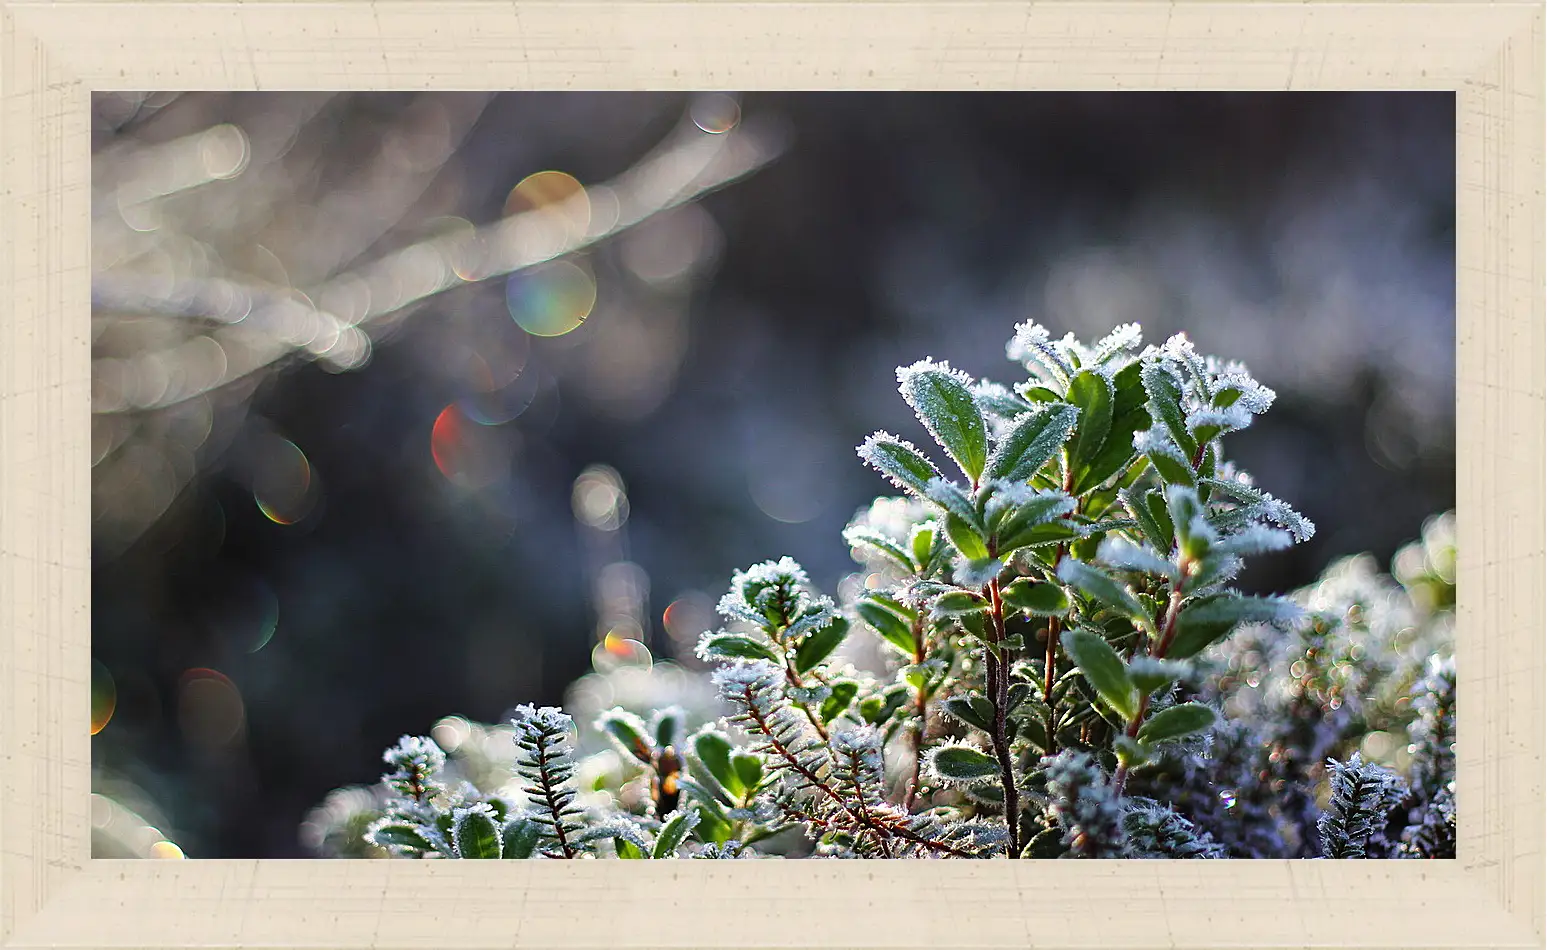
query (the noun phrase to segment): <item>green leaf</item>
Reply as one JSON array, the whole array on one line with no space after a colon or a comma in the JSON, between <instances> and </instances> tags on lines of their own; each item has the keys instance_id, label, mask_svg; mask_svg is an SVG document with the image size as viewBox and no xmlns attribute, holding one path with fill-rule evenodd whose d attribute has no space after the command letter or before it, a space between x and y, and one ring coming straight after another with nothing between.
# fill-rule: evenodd
<instances>
[{"instance_id":1,"label":"green leaf","mask_svg":"<svg viewBox=\"0 0 1547 950\"><path fill-rule=\"evenodd\" d=\"M720 633L707 636L700 641L699 652L704 655L726 658L764 659L780 663L780 658L770 646L745 636L733 634Z\"/></svg>"},{"instance_id":2,"label":"green leaf","mask_svg":"<svg viewBox=\"0 0 1547 950\"><path fill-rule=\"evenodd\" d=\"M622 838L613 838L614 851L620 859L631 860L640 860L648 857L643 850L633 843Z\"/></svg>"},{"instance_id":3,"label":"green leaf","mask_svg":"<svg viewBox=\"0 0 1547 950\"><path fill-rule=\"evenodd\" d=\"M1120 764L1130 768L1144 764L1152 759L1153 751L1141 741L1137 741L1125 735L1119 735L1113 741L1113 749Z\"/></svg>"},{"instance_id":4,"label":"green leaf","mask_svg":"<svg viewBox=\"0 0 1547 950\"><path fill-rule=\"evenodd\" d=\"M1147 696L1181 678L1186 673L1186 665L1172 660L1162 660L1146 656L1135 657L1128 665L1128 673L1143 697Z\"/></svg>"},{"instance_id":5,"label":"green leaf","mask_svg":"<svg viewBox=\"0 0 1547 950\"><path fill-rule=\"evenodd\" d=\"M1031 525L1017 530L1012 533L1002 533L998 539L998 550L1002 556L1021 548L1062 543L1079 538L1083 535L1077 525L1070 521L1060 519L1049 523Z\"/></svg>"},{"instance_id":6,"label":"green leaf","mask_svg":"<svg viewBox=\"0 0 1547 950\"><path fill-rule=\"evenodd\" d=\"M662 747L677 747L680 742L684 724L683 715L681 710L674 707L657 711L655 716L653 729L657 746Z\"/></svg>"},{"instance_id":7,"label":"green leaf","mask_svg":"<svg viewBox=\"0 0 1547 950\"><path fill-rule=\"evenodd\" d=\"M1095 449L1073 468L1074 479L1070 488L1075 495L1082 495L1102 484L1127 467L1136 454L1133 445L1133 434L1149 427L1152 421L1145 406L1147 396L1140 377L1141 363L1133 362L1116 374L1112 380L1114 391L1110 427L1099 449Z\"/></svg>"},{"instance_id":8,"label":"green leaf","mask_svg":"<svg viewBox=\"0 0 1547 950\"><path fill-rule=\"evenodd\" d=\"M694 751L713 779L730 794L738 798L744 797L747 790L730 762L733 748L727 737L715 731L704 731L697 734L692 741Z\"/></svg>"},{"instance_id":9,"label":"green leaf","mask_svg":"<svg viewBox=\"0 0 1547 950\"><path fill-rule=\"evenodd\" d=\"M1184 414L1181 408L1182 392L1175 378L1158 363L1150 363L1143 366L1140 377L1148 397L1147 407L1150 416L1160 421L1186 456L1190 458L1197 451L1197 444L1186 427Z\"/></svg>"},{"instance_id":10,"label":"green leaf","mask_svg":"<svg viewBox=\"0 0 1547 950\"><path fill-rule=\"evenodd\" d=\"M738 753L732 756L731 762L732 768L744 787L750 792L758 787L762 780L764 772L763 760L758 756L750 753ZM853 685L857 691L857 684L846 684ZM835 694L838 687L834 685Z\"/></svg>"},{"instance_id":11,"label":"green leaf","mask_svg":"<svg viewBox=\"0 0 1547 950\"><path fill-rule=\"evenodd\" d=\"M831 692L821 705L819 712L819 718L825 723L830 722L846 711L859 691L859 684L851 680L839 680L832 683Z\"/></svg>"},{"instance_id":12,"label":"green leaf","mask_svg":"<svg viewBox=\"0 0 1547 950\"><path fill-rule=\"evenodd\" d=\"M1074 429L1080 411L1075 406L1059 403L1031 411L1019 420L996 446L988 462L989 477L1018 482L1026 481L1057 454Z\"/></svg>"},{"instance_id":13,"label":"green leaf","mask_svg":"<svg viewBox=\"0 0 1547 950\"><path fill-rule=\"evenodd\" d=\"M844 531L843 536L845 540L851 547L867 549L880 555L902 571L910 573L914 570L914 564L907 551L890 538L876 531L859 527L850 527Z\"/></svg>"},{"instance_id":14,"label":"green leaf","mask_svg":"<svg viewBox=\"0 0 1547 950\"><path fill-rule=\"evenodd\" d=\"M1031 402L1037 402L1046 403L1063 401L1058 393L1048 387L1023 384L1017 391L1024 398Z\"/></svg>"},{"instance_id":15,"label":"green leaf","mask_svg":"<svg viewBox=\"0 0 1547 950\"><path fill-rule=\"evenodd\" d=\"M1035 616L1062 616L1068 612L1070 605L1067 595L1058 585L1047 583L1037 583L1023 576L1001 590L1002 601L1008 606Z\"/></svg>"},{"instance_id":16,"label":"green leaf","mask_svg":"<svg viewBox=\"0 0 1547 950\"><path fill-rule=\"evenodd\" d=\"M616 708L604 714L598 723L607 734L616 740L619 745L635 758L644 763L649 763L653 760L654 748L641 729L642 724L636 716L620 708Z\"/></svg>"},{"instance_id":17,"label":"green leaf","mask_svg":"<svg viewBox=\"0 0 1547 950\"><path fill-rule=\"evenodd\" d=\"M379 847L393 850L400 849L421 853L433 851L434 847L419 826L409 821L381 823L372 829L370 836L371 843Z\"/></svg>"},{"instance_id":18,"label":"green leaf","mask_svg":"<svg viewBox=\"0 0 1547 950\"><path fill-rule=\"evenodd\" d=\"M696 822L692 812L679 810L664 822L656 838L651 856L655 859L664 859L676 856L676 851Z\"/></svg>"},{"instance_id":19,"label":"green leaf","mask_svg":"<svg viewBox=\"0 0 1547 950\"><path fill-rule=\"evenodd\" d=\"M1131 620L1147 629L1152 625L1152 618L1130 589L1105 572L1084 562L1071 558L1067 558L1059 564L1058 576L1090 597L1119 611Z\"/></svg>"},{"instance_id":20,"label":"green leaf","mask_svg":"<svg viewBox=\"0 0 1547 950\"><path fill-rule=\"evenodd\" d=\"M1031 687L1027 684L1022 682L1015 682L1009 686L1007 700L1006 715L1013 714L1032 694Z\"/></svg>"},{"instance_id":21,"label":"green leaf","mask_svg":"<svg viewBox=\"0 0 1547 950\"><path fill-rule=\"evenodd\" d=\"M990 603L981 595L967 590L951 590L933 599L932 606L935 615L955 617L987 610Z\"/></svg>"},{"instance_id":22,"label":"green leaf","mask_svg":"<svg viewBox=\"0 0 1547 950\"><path fill-rule=\"evenodd\" d=\"M855 608L861 619L885 641L911 659L915 657L916 642L911 623L874 599L866 598L858 601Z\"/></svg>"},{"instance_id":23,"label":"green leaf","mask_svg":"<svg viewBox=\"0 0 1547 950\"><path fill-rule=\"evenodd\" d=\"M861 458L900 488L910 491L922 497L929 480L941 477L937 468L911 445L887 433L879 432L867 438L857 450Z\"/></svg>"},{"instance_id":24,"label":"green leaf","mask_svg":"<svg viewBox=\"0 0 1547 950\"><path fill-rule=\"evenodd\" d=\"M1171 445L1161 445L1146 454L1148 458L1161 478L1169 484L1190 486L1195 484L1196 476L1190 466Z\"/></svg>"},{"instance_id":25,"label":"green leaf","mask_svg":"<svg viewBox=\"0 0 1547 950\"><path fill-rule=\"evenodd\" d=\"M1196 560L1205 556L1215 535L1204 519L1204 511L1196 490L1178 485L1171 485L1166 490L1167 507L1176 532L1176 540L1181 552Z\"/></svg>"},{"instance_id":26,"label":"green leaf","mask_svg":"<svg viewBox=\"0 0 1547 950\"><path fill-rule=\"evenodd\" d=\"M1159 552L1169 555L1174 543L1173 533L1168 520L1164 526L1156 519L1155 514L1148 503L1150 495L1137 495L1125 492L1122 497L1124 507L1134 518L1144 538Z\"/></svg>"},{"instance_id":27,"label":"green leaf","mask_svg":"<svg viewBox=\"0 0 1547 950\"><path fill-rule=\"evenodd\" d=\"M453 847L459 857L465 859L499 859L502 852L502 839L499 827L492 815L482 808L469 807L456 809L453 815L452 832Z\"/></svg>"},{"instance_id":28,"label":"green leaf","mask_svg":"<svg viewBox=\"0 0 1547 950\"><path fill-rule=\"evenodd\" d=\"M915 526L909 540L909 544L913 559L913 564L918 570L922 571L928 567L935 549L937 537L934 522L925 523Z\"/></svg>"},{"instance_id":29,"label":"green leaf","mask_svg":"<svg viewBox=\"0 0 1547 950\"><path fill-rule=\"evenodd\" d=\"M1079 409L1078 422L1072 439L1067 447L1071 471L1078 471L1087 465L1104 444L1112 425L1115 394L1112 381L1105 376L1090 370L1084 370L1075 375L1070 384L1068 402Z\"/></svg>"},{"instance_id":30,"label":"green leaf","mask_svg":"<svg viewBox=\"0 0 1547 950\"><path fill-rule=\"evenodd\" d=\"M836 616L825 626L817 629L802 639L795 652L794 663L797 672L802 673L810 671L829 657L845 639L849 630L849 622L841 616Z\"/></svg>"},{"instance_id":31,"label":"green leaf","mask_svg":"<svg viewBox=\"0 0 1547 950\"><path fill-rule=\"evenodd\" d=\"M1173 705L1156 713L1145 722L1136 735L1142 743L1155 744L1203 732L1213 727L1217 720L1216 712L1209 707L1195 702Z\"/></svg>"},{"instance_id":32,"label":"green leaf","mask_svg":"<svg viewBox=\"0 0 1547 950\"><path fill-rule=\"evenodd\" d=\"M502 857L506 859L529 859L535 851L542 835L542 826L529 818L517 817L506 822L502 829Z\"/></svg>"},{"instance_id":33,"label":"green leaf","mask_svg":"<svg viewBox=\"0 0 1547 950\"><path fill-rule=\"evenodd\" d=\"M1049 491L1037 494L1002 511L995 520L995 530L1001 538L1013 535L1029 527L1056 522L1075 510L1075 500L1063 492ZM999 508L997 502L994 507Z\"/></svg>"},{"instance_id":34,"label":"green leaf","mask_svg":"<svg viewBox=\"0 0 1547 950\"><path fill-rule=\"evenodd\" d=\"M1183 659L1193 656L1226 636L1237 626L1244 623L1284 623L1299 615L1301 609L1282 599L1234 594L1223 594L1200 600L1183 608L1177 618L1175 634L1167 652L1169 658Z\"/></svg>"},{"instance_id":35,"label":"green leaf","mask_svg":"<svg viewBox=\"0 0 1547 950\"><path fill-rule=\"evenodd\" d=\"M946 518L946 531L949 538L963 556L971 560L986 559L990 554L983 538L973 527L954 514L948 514Z\"/></svg>"},{"instance_id":36,"label":"green leaf","mask_svg":"<svg viewBox=\"0 0 1547 950\"><path fill-rule=\"evenodd\" d=\"M946 480L937 478L932 480L926 485L925 498L937 506L948 516L955 517L976 528L980 524L978 511L965 492L954 483Z\"/></svg>"},{"instance_id":37,"label":"green leaf","mask_svg":"<svg viewBox=\"0 0 1547 950\"><path fill-rule=\"evenodd\" d=\"M947 368L927 362L899 369L900 392L933 437L974 483L982 474L987 455L987 434L985 422L968 385Z\"/></svg>"},{"instance_id":38,"label":"green leaf","mask_svg":"<svg viewBox=\"0 0 1547 950\"><path fill-rule=\"evenodd\" d=\"M993 758L969 747L957 745L939 746L928 755L929 770L935 777L945 782L955 784L972 783L997 776L999 772L998 765Z\"/></svg>"},{"instance_id":39,"label":"green leaf","mask_svg":"<svg viewBox=\"0 0 1547 950\"><path fill-rule=\"evenodd\" d=\"M1138 692L1121 658L1102 637L1084 629L1072 629L1064 632L1061 639L1066 652L1098 695L1115 711L1130 721L1138 711Z\"/></svg>"},{"instance_id":40,"label":"green leaf","mask_svg":"<svg viewBox=\"0 0 1547 950\"><path fill-rule=\"evenodd\" d=\"M989 733L993 733L994 710L992 705L987 699L977 696L959 696L945 700L942 705L947 713L960 721Z\"/></svg>"}]
</instances>

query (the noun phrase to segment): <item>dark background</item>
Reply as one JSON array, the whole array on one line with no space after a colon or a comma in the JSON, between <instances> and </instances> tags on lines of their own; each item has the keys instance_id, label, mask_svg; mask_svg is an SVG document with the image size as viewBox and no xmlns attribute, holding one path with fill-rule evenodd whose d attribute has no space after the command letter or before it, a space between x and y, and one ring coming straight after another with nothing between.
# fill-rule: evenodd
<instances>
[{"instance_id":1,"label":"dark background","mask_svg":"<svg viewBox=\"0 0 1547 950\"><path fill-rule=\"evenodd\" d=\"M136 805L194 857L296 857L301 818L331 787L373 780L383 746L452 712L491 721L518 702L553 703L590 664L603 610L593 582L598 564L626 557L641 569L640 637L657 656L683 655L690 634L660 621L670 603L698 619L739 567L789 553L829 592L852 565L838 531L883 485L852 451L875 428L924 437L894 389L893 367L930 355L991 379L1018 379L1002 348L1024 318L1088 338L1137 320L1151 343L1184 328L1204 352L1243 361L1280 396L1272 411L1226 448L1261 484L1318 523L1314 541L1253 565L1244 587L1282 590L1308 582L1332 557L1369 549L1383 560L1454 499L1454 98L1437 94L747 94L731 136L760 129L772 160L746 176L576 256L594 277L597 304L580 328L557 338L528 337L510 316L504 277L457 285L370 326L369 359L347 370L292 355L171 406L112 407L100 387L94 402L93 655L96 692L117 702L92 746L99 792ZM434 233L498 220L513 186L533 172L560 169L587 185L623 174L663 139L721 128L729 99L661 94L101 94L94 99L94 365L102 387L134 377L134 354L192 339L203 324L182 289L209 277L257 289L309 288ZM628 494L628 518L618 532L578 526L570 504L576 476L598 462L616 469ZM246 166L230 175L222 153L224 123L242 130ZM178 188L178 154L219 175Z\"/></svg>"}]
</instances>

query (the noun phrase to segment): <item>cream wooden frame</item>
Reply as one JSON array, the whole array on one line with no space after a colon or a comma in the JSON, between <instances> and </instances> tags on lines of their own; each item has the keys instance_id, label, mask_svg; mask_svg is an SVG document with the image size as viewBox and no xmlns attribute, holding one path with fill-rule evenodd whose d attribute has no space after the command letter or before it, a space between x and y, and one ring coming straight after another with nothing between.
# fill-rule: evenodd
<instances>
[{"instance_id":1,"label":"cream wooden frame","mask_svg":"<svg viewBox=\"0 0 1547 950\"><path fill-rule=\"evenodd\" d=\"M1544 936L1544 536L1543 7L1537 3L974 2L639 0L628 2L36 2L0 0L0 723L0 943L7 947L637 947L658 946L1013 947L1542 947ZM88 92L96 89L437 88L1244 89L1422 88L1458 95L1458 407L1460 766L1460 858L1445 862L678 862L671 863L214 861L146 862L91 860L88 852L89 374Z\"/></svg>"}]
</instances>

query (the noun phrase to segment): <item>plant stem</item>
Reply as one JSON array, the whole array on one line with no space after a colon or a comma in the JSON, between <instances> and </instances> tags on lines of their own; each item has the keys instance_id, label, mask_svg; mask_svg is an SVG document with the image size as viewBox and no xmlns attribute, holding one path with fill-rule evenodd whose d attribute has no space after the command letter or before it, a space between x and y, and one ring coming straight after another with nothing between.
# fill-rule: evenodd
<instances>
[{"instance_id":1,"label":"plant stem","mask_svg":"<svg viewBox=\"0 0 1547 950\"><path fill-rule=\"evenodd\" d=\"M998 580L994 578L989 585L995 649L986 651L987 684L994 710L992 745L1000 767L1008 841L1007 856L1012 859L1020 857L1020 810L1013 766L1009 751L1007 724L1008 690L1010 669L1008 651L1001 652L999 645L1005 638L1005 628L1003 606Z\"/></svg>"},{"instance_id":2,"label":"plant stem","mask_svg":"<svg viewBox=\"0 0 1547 950\"><path fill-rule=\"evenodd\" d=\"M906 811L912 811L920 782L924 736L927 725L927 703L923 688L915 690L915 713L916 721L911 731L912 741L912 775L905 792L903 806ZM925 661L925 652L923 628L923 620L921 616L913 622L915 664L922 665Z\"/></svg>"},{"instance_id":3,"label":"plant stem","mask_svg":"<svg viewBox=\"0 0 1547 950\"><path fill-rule=\"evenodd\" d=\"M1164 658L1175 636L1178 616L1183 598L1181 581L1177 581L1172 587L1161 632L1151 655L1158 659ZM1136 738L1148 709L1149 698L1147 694L1140 697L1138 709L1124 732L1131 739ZM1126 765L1120 763L1114 774L1113 789L1118 796L1122 795L1127 780L1128 770ZM1192 563L1184 557L1180 566L1183 579L1191 571Z\"/></svg>"},{"instance_id":4,"label":"plant stem","mask_svg":"<svg viewBox=\"0 0 1547 950\"><path fill-rule=\"evenodd\" d=\"M1059 620L1055 617L1050 619L1046 631L1046 644L1043 699L1048 708L1046 720L1046 755L1057 755L1057 741L1056 734L1057 722L1056 709L1051 695L1053 687L1056 658L1056 647L1059 629Z\"/></svg>"}]
</instances>

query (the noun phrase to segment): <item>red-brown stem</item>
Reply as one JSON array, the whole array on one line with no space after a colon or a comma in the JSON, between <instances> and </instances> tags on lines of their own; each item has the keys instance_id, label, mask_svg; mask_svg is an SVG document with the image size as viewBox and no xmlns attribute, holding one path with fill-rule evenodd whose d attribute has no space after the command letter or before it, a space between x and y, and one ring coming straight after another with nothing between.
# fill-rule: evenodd
<instances>
[{"instance_id":1,"label":"red-brown stem","mask_svg":"<svg viewBox=\"0 0 1547 950\"><path fill-rule=\"evenodd\" d=\"M553 784L548 768L547 757L545 749L538 762L539 773L547 805L554 818L554 832L561 850L567 859L574 859L576 854L574 849L569 843L563 827L563 818L553 791Z\"/></svg>"},{"instance_id":2,"label":"red-brown stem","mask_svg":"<svg viewBox=\"0 0 1547 950\"><path fill-rule=\"evenodd\" d=\"M912 812L921 777L921 770L924 735L927 725L927 707L925 693L921 687L915 691L915 712L916 720L912 733L912 775L905 792L903 806L907 811ZM922 665L925 660L925 649L922 616L913 623L915 665Z\"/></svg>"},{"instance_id":3,"label":"red-brown stem","mask_svg":"<svg viewBox=\"0 0 1547 950\"><path fill-rule=\"evenodd\" d=\"M1151 655L1158 659L1164 659L1175 636L1178 617L1183 596L1180 581L1173 584L1166 611L1164 625ZM1141 727L1149 704L1149 695L1140 696L1138 709L1128 724L1125 733L1130 739L1136 738ZM1128 772L1126 764L1119 764L1113 779L1113 789L1118 796L1122 796ZM1191 562L1185 558L1181 562L1182 575L1184 579L1191 568Z\"/></svg>"},{"instance_id":4,"label":"red-brown stem","mask_svg":"<svg viewBox=\"0 0 1547 950\"><path fill-rule=\"evenodd\" d=\"M1013 767L1009 751L1007 722L1008 690L1010 674L1009 653L999 645L1005 640L1005 626L1002 600L997 577L988 586L993 626L994 648L986 651L987 686L994 709L992 744L1000 769L1008 838L1007 856L1012 859L1018 858L1020 849L1020 811Z\"/></svg>"},{"instance_id":5,"label":"red-brown stem","mask_svg":"<svg viewBox=\"0 0 1547 950\"><path fill-rule=\"evenodd\" d=\"M1057 753L1056 729L1057 725L1055 706L1051 694L1053 688L1059 625L1058 618L1050 618L1046 631L1046 642L1043 699L1048 708L1046 727L1046 754L1050 756Z\"/></svg>"},{"instance_id":6,"label":"red-brown stem","mask_svg":"<svg viewBox=\"0 0 1547 950\"><path fill-rule=\"evenodd\" d=\"M819 716L814 713L807 704L803 703L795 703L804 713L824 742L829 740L828 734L821 722ZM797 688L805 688L803 683L788 659L786 659L786 678L791 685Z\"/></svg>"}]
</instances>

